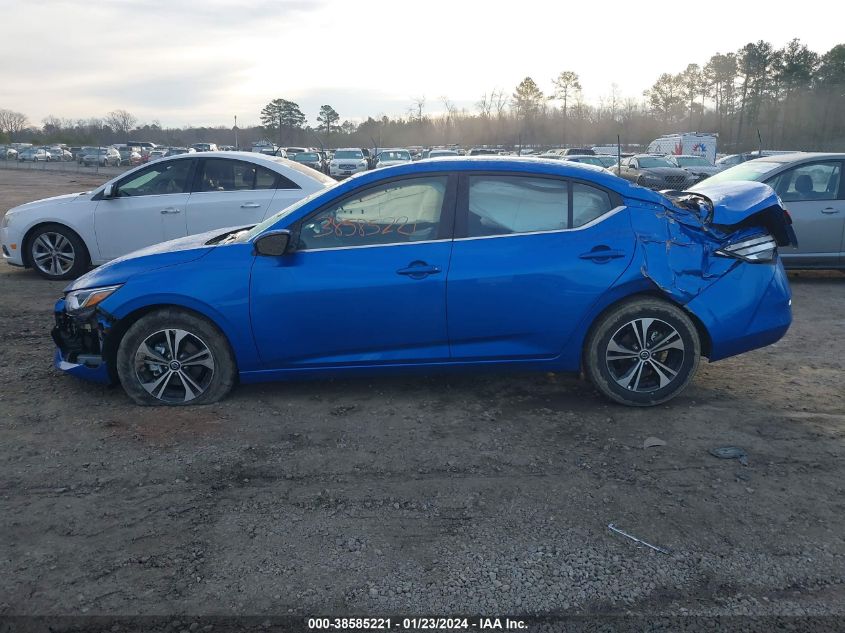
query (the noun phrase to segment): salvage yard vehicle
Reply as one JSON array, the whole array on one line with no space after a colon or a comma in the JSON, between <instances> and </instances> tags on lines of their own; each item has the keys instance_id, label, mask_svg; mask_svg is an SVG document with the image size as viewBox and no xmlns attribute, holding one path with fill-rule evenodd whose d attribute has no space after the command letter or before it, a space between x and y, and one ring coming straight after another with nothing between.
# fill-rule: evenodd
<instances>
[{"instance_id":1,"label":"salvage yard vehicle","mask_svg":"<svg viewBox=\"0 0 845 633\"><path fill-rule=\"evenodd\" d=\"M796 240L774 190L762 183L729 183L671 197L628 183L595 167L566 162L482 157L435 159L364 173L306 198L250 228L216 230L150 247L95 269L69 285L55 307L55 366L73 375L105 383L119 382L137 404L151 405L205 404L222 399L235 384L291 378L481 368L583 372L604 396L626 405L647 406L669 401L688 385L702 356L714 361L773 343L782 337L791 323L791 294L776 248Z\"/></svg>"},{"instance_id":2,"label":"salvage yard vehicle","mask_svg":"<svg viewBox=\"0 0 845 633\"><path fill-rule=\"evenodd\" d=\"M667 155L666 158L671 165L685 170L695 177L696 181L700 181L720 172L722 168L715 166L707 161L703 156L691 155Z\"/></svg>"},{"instance_id":3,"label":"salvage yard vehicle","mask_svg":"<svg viewBox=\"0 0 845 633\"><path fill-rule=\"evenodd\" d=\"M19 152L16 159L20 162L49 162L53 160L52 156L45 148L39 148L31 147Z\"/></svg>"},{"instance_id":4,"label":"salvage yard vehicle","mask_svg":"<svg viewBox=\"0 0 845 633\"><path fill-rule=\"evenodd\" d=\"M377 153L375 167L380 168L410 163L412 161L412 157L409 151L404 149L384 149Z\"/></svg>"},{"instance_id":5,"label":"salvage yard vehicle","mask_svg":"<svg viewBox=\"0 0 845 633\"><path fill-rule=\"evenodd\" d=\"M360 148L340 148L335 151L332 159L329 163L329 175L335 178L341 178L367 171L369 166L368 161L363 152Z\"/></svg>"},{"instance_id":6,"label":"salvage yard vehicle","mask_svg":"<svg viewBox=\"0 0 845 633\"><path fill-rule=\"evenodd\" d=\"M96 191L54 197L25 204L8 211L0 223L0 243L4 260L13 265L31 267L46 279L71 279L85 272L91 264L98 265L135 250L167 240L221 228L259 222L267 216L335 182L323 174L284 159L243 152L201 152L164 158L124 173L101 186Z\"/></svg>"},{"instance_id":7,"label":"salvage yard vehicle","mask_svg":"<svg viewBox=\"0 0 845 633\"><path fill-rule=\"evenodd\" d=\"M787 269L845 269L845 179L842 172L845 167L845 153L821 153L797 152L789 154L776 154L744 162L721 172L693 187L691 191L699 191L721 183L736 181L757 181L766 183L775 190L791 216L799 241L797 247L783 250L781 257Z\"/></svg>"},{"instance_id":8,"label":"salvage yard vehicle","mask_svg":"<svg viewBox=\"0 0 845 633\"><path fill-rule=\"evenodd\" d=\"M92 148L92 151L83 155L81 163L86 166L98 165L102 167L114 166L115 167L119 166L121 162L121 156L117 149L110 147L101 147L99 148Z\"/></svg>"},{"instance_id":9,"label":"salvage yard vehicle","mask_svg":"<svg viewBox=\"0 0 845 633\"><path fill-rule=\"evenodd\" d=\"M700 180L686 171L670 163L666 157L649 154L637 154L621 160L621 165L609 168L612 173L641 186L657 190L669 189L674 190L683 190Z\"/></svg>"}]
</instances>

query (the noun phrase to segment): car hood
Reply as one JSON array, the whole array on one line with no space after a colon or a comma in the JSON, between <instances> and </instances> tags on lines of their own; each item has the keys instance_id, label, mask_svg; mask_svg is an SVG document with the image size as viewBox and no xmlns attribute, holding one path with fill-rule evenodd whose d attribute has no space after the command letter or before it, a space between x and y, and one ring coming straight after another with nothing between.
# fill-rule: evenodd
<instances>
[{"instance_id":1,"label":"car hood","mask_svg":"<svg viewBox=\"0 0 845 633\"><path fill-rule=\"evenodd\" d=\"M91 193L90 191L84 192L70 194L66 194L33 201L10 209L10 212L15 212L40 208L48 206L61 205L81 201L88 201Z\"/></svg>"},{"instance_id":2,"label":"car hood","mask_svg":"<svg viewBox=\"0 0 845 633\"><path fill-rule=\"evenodd\" d=\"M244 227L234 227L225 229L218 229L165 242L141 249L115 259L89 272L72 282L65 288L65 292L81 289L125 283L131 277L138 274L199 259L209 253L216 245L206 243L214 238Z\"/></svg>"},{"instance_id":3,"label":"car hood","mask_svg":"<svg viewBox=\"0 0 845 633\"><path fill-rule=\"evenodd\" d=\"M711 200L713 204L712 223L726 225L734 225L757 213L773 206L783 207L782 203L774 190L766 184L754 181L733 181L713 184L709 185L704 183L691 187L690 191L702 194Z\"/></svg>"},{"instance_id":4,"label":"car hood","mask_svg":"<svg viewBox=\"0 0 845 633\"><path fill-rule=\"evenodd\" d=\"M720 172L721 168L714 166L696 166L683 167L684 170L694 174L702 174L713 175Z\"/></svg>"}]
</instances>

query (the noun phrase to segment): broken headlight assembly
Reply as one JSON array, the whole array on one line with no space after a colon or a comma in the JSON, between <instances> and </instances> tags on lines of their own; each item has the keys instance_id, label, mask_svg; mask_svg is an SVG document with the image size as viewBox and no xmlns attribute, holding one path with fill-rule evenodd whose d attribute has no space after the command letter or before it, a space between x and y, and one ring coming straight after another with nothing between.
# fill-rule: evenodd
<instances>
[{"instance_id":1,"label":"broken headlight assembly","mask_svg":"<svg viewBox=\"0 0 845 633\"><path fill-rule=\"evenodd\" d=\"M120 285L94 288L72 291L65 296L65 304L67 312L74 312L79 310L92 308L104 300L121 287Z\"/></svg>"},{"instance_id":2,"label":"broken headlight assembly","mask_svg":"<svg viewBox=\"0 0 845 633\"><path fill-rule=\"evenodd\" d=\"M743 240L723 247L716 251L717 255L736 258L745 261L755 263L771 262L774 258L777 248L777 243L772 235L764 234Z\"/></svg>"}]
</instances>

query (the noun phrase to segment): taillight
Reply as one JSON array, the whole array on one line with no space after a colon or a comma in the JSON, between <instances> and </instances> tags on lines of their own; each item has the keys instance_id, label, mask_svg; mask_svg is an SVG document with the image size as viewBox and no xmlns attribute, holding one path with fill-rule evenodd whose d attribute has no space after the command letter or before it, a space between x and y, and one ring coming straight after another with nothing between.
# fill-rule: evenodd
<instances>
[{"instance_id":1,"label":"taillight","mask_svg":"<svg viewBox=\"0 0 845 633\"><path fill-rule=\"evenodd\" d=\"M717 255L736 258L745 261L755 263L772 262L777 248L777 244L775 240L771 235L763 234L724 246L720 249L716 251Z\"/></svg>"}]
</instances>

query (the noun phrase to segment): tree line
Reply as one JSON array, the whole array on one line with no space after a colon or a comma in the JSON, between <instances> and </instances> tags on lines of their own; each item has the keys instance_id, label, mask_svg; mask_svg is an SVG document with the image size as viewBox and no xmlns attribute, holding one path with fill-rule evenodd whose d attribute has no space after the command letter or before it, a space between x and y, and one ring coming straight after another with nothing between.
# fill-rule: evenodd
<instances>
[{"instance_id":1,"label":"tree line","mask_svg":"<svg viewBox=\"0 0 845 633\"><path fill-rule=\"evenodd\" d=\"M614 83L608 93L587 102L577 72L567 69L551 80L551 88L546 94L532 77L526 76L511 92L497 87L482 95L472 108L459 108L445 95L432 102L424 96L413 97L404 115L369 117L361 122L346 120L330 105L322 105L312 126L298 104L283 98L272 99L259 113L260 123L236 131L241 148L263 139L283 145L361 146L460 145L545 146L615 143L618 134L624 144L644 144L662 134L683 131L718 132L721 151L743 151L762 147L770 149L845 150L845 43L822 54L812 51L797 38L778 49L766 41L751 42L736 51L712 55L705 64L689 63L681 73L661 73L652 86L637 97L623 95ZM168 145L183 145L206 141L233 146L235 130L224 126L164 128L157 122L141 124L127 110L115 110L100 118L71 120L48 116L39 127L31 125L23 113L0 109L0 141L64 142L70 145L119 142L132 137Z\"/></svg>"}]
</instances>

